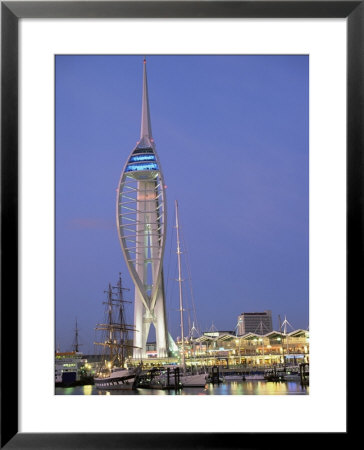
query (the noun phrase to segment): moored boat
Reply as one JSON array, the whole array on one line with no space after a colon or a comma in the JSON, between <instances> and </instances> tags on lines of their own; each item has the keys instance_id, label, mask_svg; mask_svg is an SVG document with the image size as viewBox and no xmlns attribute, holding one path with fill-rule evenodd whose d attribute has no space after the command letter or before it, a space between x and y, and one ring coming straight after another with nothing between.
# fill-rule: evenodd
<instances>
[{"instance_id":1,"label":"moored boat","mask_svg":"<svg viewBox=\"0 0 364 450\"><path fill-rule=\"evenodd\" d=\"M205 387L208 381L207 380L208 375L204 373L192 373L185 371L183 366L177 365L166 367L159 370L156 368L149 373L149 382L145 382L145 380L141 380L142 387L149 387L155 389L177 389L185 387Z\"/></svg>"},{"instance_id":2,"label":"moored boat","mask_svg":"<svg viewBox=\"0 0 364 450\"><path fill-rule=\"evenodd\" d=\"M243 372L230 373L224 374L223 377L223 381L249 381L260 380L264 380L264 372L262 371L245 371L247 372L241 371Z\"/></svg>"},{"instance_id":3,"label":"moored boat","mask_svg":"<svg viewBox=\"0 0 364 450\"><path fill-rule=\"evenodd\" d=\"M100 389L113 390L117 389L124 390L129 390L133 389L136 378L137 373L136 369L119 368L115 367L109 371L99 372L98 376L94 377L94 381L96 388Z\"/></svg>"},{"instance_id":4,"label":"moored boat","mask_svg":"<svg viewBox=\"0 0 364 450\"><path fill-rule=\"evenodd\" d=\"M267 369L264 374L264 379L267 381L300 381L301 377L297 367L290 367L278 368L274 367L271 369Z\"/></svg>"},{"instance_id":5,"label":"moored boat","mask_svg":"<svg viewBox=\"0 0 364 450\"><path fill-rule=\"evenodd\" d=\"M205 386L207 382L206 377L207 379L207 375L205 373L201 374L189 374L181 375L180 378L181 385L184 387L203 387Z\"/></svg>"},{"instance_id":6,"label":"moored boat","mask_svg":"<svg viewBox=\"0 0 364 450\"><path fill-rule=\"evenodd\" d=\"M244 379L244 375L240 374L232 375L224 375L223 377L223 381L242 381Z\"/></svg>"},{"instance_id":7,"label":"moored boat","mask_svg":"<svg viewBox=\"0 0 364 450\"><path fill-rule=\"evenodd\" d=\"M135 325L127 325L125 319L125 312L124 305L126 302L123 298L123 289L120 273L117 286L112 287L110 283L107 291L106 312L107 320L102 324L98 324L96 330L104 332L104 340L101 342L95 342L96 345L101 345L104 349L104 362L94 378L94 383L97 389L114 390L126 390L135 388L135 380L140 371L139 367L130 369L126 367L126 348L133 347L130 343L128 336L129 331L135 332Z\"/></svg>"}]
</instances>

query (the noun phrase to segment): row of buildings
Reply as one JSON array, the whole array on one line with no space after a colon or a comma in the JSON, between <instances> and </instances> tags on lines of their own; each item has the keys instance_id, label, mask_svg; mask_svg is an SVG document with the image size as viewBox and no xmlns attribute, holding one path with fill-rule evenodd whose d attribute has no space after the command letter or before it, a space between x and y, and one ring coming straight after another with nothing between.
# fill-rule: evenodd
<instances>
[{"instance_id":1,"label":"row of buildings","mask_svg":"<svg viewBox=\"0 0 364 450\"><path fill-rule=\"evenodd\" d=\"M296 365L302 362L309 363L309 330L298 329L287 333L287 327L280 324L280 331L273 331L272 314L270 310L260 312L244 312L239 315L236 331L223 331L211 330L194 339L189 339L184 343L185 357L188 365L201 364L209 366L216 365L227 367L245 366L250 367L268 367L273 365L288 364ZM177 339L177 344L180 350L182 346L181 339ZM285 323L289 323L285 318Z\"/></svg>"},{"instance_id":2,"label":"row of buildings","mask_svg":"<svg viewBox=\"0 0 364 450\"><path fill-rule=\"evenodd\" d=\"M209 331L196 338L185 338L183 347L180 337L176 341L180 357L184 347L186 365L191 366L211 366L216 365L226 367L236 367L240 366L253 367L269 367L274 365L289 364L296 365L303 362L309 363L309 330L298 329L288 333L286 332L272 330L264 334L252 332L247 332L243 334L235 334L230 331ZM147 347L147 361L143 360L146 365L158 365L164 362L157 355L157 350L155 342L148 342ZM169 358L170 362L176 358Z\"/></svg>"},{"instance_id":3,"label":"row of buildings","mask_svg":"<svg viewBox=\"0 0 364 450\"><path fill-rule=\"evenodd\" d=\"M278 331L272 331L263 335L261 334L249 332L243 335L239 336L224 332L218 333L214 336L207 332L198 338L191 340L184 345L185 349L186 361L191 364L200 363L206 365L220 365L229 367L245 365L246 366L268 366L282 364L297 364L301 362L309 362L309 334L307 330L299 329L286 334ZM178 346L181 347L181 342L177 342Z\"/></svg>"},{"instance_id":4,"label":"row of buildings","mask_svg":"<svg viewBox=\"0 0 364 450\"><path fill-rule=\"evenodd\" d=\"M176 350L172 356L162 358L158 356L157 346L156 342L147 342L146 347L146 356L143 360L143 365L147 367L157 366L168 363L178 363L182 358L182 347L187 366L203 366L210 367L216 365L228 368L240 367L253 368L269 367L282 364L297 365L302 362L309 363L309 330L298 329L290 332L284 331L274 331L272 325L272 315L270 310L260 312L250 312L241 313L238 317L238 324L235 331L226 331L210 330L197 337L189 337L184 339L184 346L179 336L176 340ZM83 355L77 351L68 353L56 353L55 369L56 382L70 382L79 381L80 377L94 375L100 365L104 363L102 355ZM133 354L131 350L127 355L129 363L139 364L140 359L133 361ZM132 349L132 339L128 343Z\"/></svg>"}]
</instances>

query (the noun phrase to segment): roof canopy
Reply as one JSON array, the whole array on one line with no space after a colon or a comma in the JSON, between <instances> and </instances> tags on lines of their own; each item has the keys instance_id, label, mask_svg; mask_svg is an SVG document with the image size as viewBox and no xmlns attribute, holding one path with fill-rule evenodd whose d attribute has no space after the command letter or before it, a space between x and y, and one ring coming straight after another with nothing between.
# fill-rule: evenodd
<instances>
[{"instance_id":1,"label":"roof canopy","mask_svg":"<svg viewBox=\"0 0 364 450\"><path fill-rule=\"evenodd\" d=\"M214 341L226 341L234 339L250 340L266 338L270 339L279 338L284 338L285 334L281 332L277 331L272 331L263 335L255 333L250 332L243 335L237 336L228 333L224 333L216 337L205 335L200 336L199 338L195 339L195 342L203 343L209 341L209 342ZM307 330L300 329L293 331L286 336L299 338L300 337L308 337L309 333Z\"/></svg>"}]
</instances>

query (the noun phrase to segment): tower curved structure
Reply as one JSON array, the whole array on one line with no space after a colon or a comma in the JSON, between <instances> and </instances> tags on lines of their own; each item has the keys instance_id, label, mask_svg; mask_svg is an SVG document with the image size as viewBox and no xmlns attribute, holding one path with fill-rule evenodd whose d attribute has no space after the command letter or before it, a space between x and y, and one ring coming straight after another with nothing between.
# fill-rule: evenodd
<instances>
[{"instance_id":1,"label":"tower curved structure","mask_svg":"<svg viewBox=\"0 0 364 450\"><path fill-rule=\"evenodd\" d=\"M166 237L166 202L164 181L160 163L152 136L147 83L146 61L144 58L143 71L143 86L141 128L140 139L130 154L122 171L117 191L116 212L117 229L121 246L126 263L135 287L134 320L135 325L133 358L146 358L146 346L151 324L155 326L157 351L158 357L168 357L168 337L166 319L164 283L163 276L163 260Z\"/></svg>"}]
</instances>

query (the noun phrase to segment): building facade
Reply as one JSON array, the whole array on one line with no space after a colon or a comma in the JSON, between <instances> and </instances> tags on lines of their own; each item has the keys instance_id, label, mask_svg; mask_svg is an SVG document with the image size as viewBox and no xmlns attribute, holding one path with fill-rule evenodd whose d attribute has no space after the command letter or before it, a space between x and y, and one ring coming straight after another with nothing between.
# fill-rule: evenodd
<instances>
[{"instance_id":1,"label":"building facade","mask_svg":"<svg viewBox=\"0 0 364 450\"><path fill-rule=\"evenodd\" d=\"M238 336L244 335L247 333L254 333L262 335L273 331L272 320L272 314L270 310L267 310L263 312L248 312L242 313L238 317Z\"/></svg>"},{"instance_id":2,"label":"building facade","mask_svg":"<svg viewBox=\"0 0 364 450\"><path fill-rule=\"evenodd\" d=\"M291 365L297 365L301 363L309 363L309 332L306 330L299 329L286 334L278 331L272 331L263 335L249 332L241 336L237 336L233 334L220 334L216 336L203 335L196 339L186 341L184 347L187 367L195 365L209 367L216 365L227 368L238 367L255 368L269 367L282 364ZM177 345L181 346L181 342L177 340Z\"/></svg>"},{"instance_id":3,"label":"building facade","mask_svg":"<svg viewBox=\"0 0 364 450\"><path fill-rule=\"evenodd\" d=\"M164 283L163 276L163 261L166 233L166 209L165 186L160 163L156 150L151 128L147 81L146 60L144 60L141 129L140 138L129 156L121 174L117 192L116 213L117 227L121 246L126 263L135 287L134 319L135 329L133 358L147 358L146 345L151 325L155 326L157 353L158 357L168 357L168 336L166 320Z\"/></svg>"}]
</instances>

